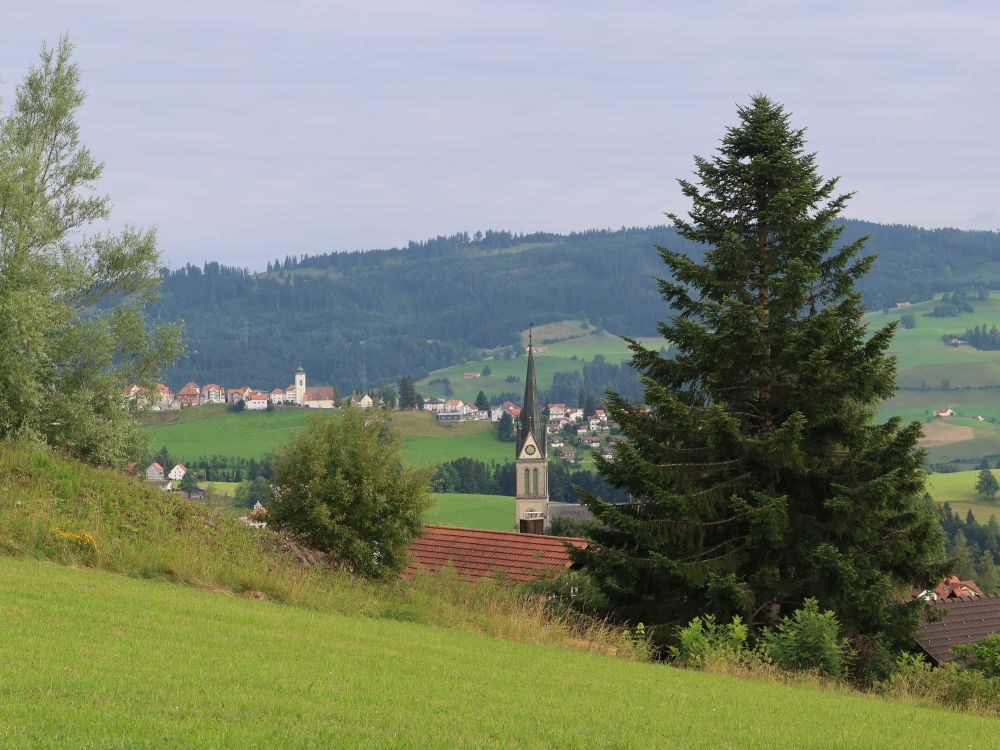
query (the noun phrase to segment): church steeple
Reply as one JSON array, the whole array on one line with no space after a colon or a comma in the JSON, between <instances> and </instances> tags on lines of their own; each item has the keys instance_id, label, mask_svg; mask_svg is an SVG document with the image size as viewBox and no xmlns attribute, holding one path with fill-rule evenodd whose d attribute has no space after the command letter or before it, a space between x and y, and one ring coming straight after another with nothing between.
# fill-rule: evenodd
<instances>
[{"instance_id":1,"label":"church steeple","mask_svg":"<svg viewBox=\"0 0 1000 750\"><path fill-rule=\"evenodd\" d=\"M515 457L516 477L516 513L517 529L524 533L543 533L547 524L548 492L545 424L542 422L540 405L538 401L532 332L529 328L528 360L525 381L525 394L520 416L520 426L518 431Z\"/></svg>"},{"instance_id":2,"label":"church steeple","mask_svg":"<svg viewBox=\"0 0 1000 750\"><path fill-rule=\"evenodd\" d=\"M526 439L529 434L533 436L540 452L544 457L546 442L544 438L544 426L542 422L540 405L537 396L537 385L533 352L533 334L529 327L529 338L527 370L525 380L525 390L520 420L520 428L518 432L517 453L519 455Z\"/></svg>"}]
</instances>

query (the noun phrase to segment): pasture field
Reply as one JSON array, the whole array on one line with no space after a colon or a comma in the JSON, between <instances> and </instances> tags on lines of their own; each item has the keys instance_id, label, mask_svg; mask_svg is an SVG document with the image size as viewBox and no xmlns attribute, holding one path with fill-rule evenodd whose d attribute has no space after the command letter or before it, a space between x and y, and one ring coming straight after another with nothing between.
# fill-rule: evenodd
<instances>
[{"instance_id":1,"label":"pasture field","mask_svg":"<svg viewBox=\"0 0 1000 750\"><path fill-rule=\"evenodd\" d=\"M4 601L0 738L10 747L270 747L721 748L959 748L996 746L1000 725L996 720L944 711L807 687L760 683L536 645L501 641L478 634L384 618L366 618L304 609L31 560L0 559L0 601ZM549 695L543 716L527 720L526 695Z\"/></svg>"},{"instance_id":2,"label":"pasture field","mask_svg":"<svg viewBox=\"0 0 1000 750\"><path fill-rule=\"evenodd\" d=\"M990 501L984 496L975 491L975 487L979 472L977 470L949 473L932 473L927 476L927 490L938 504L948 502L954 512L959 513L963 518L970 509L980 523L986 523L991 516L996 516L1000 522L1000 500ZM993 470L994 476L1000 479L1000 470Z\"/></svg>"},{"instance_id":3,"label":"pasture field","mask_svg":"<svg viewBox=\"0 0 1000 750\"><path fill-rule=\"evenodd\" d=\"M442 384L429 385L431 379L448 378L453 392L452 398L473 400L481 389L487 396L504 392L523 393L526 358L522 356L511 359L491 359L464 363L432 372L428 377L416 383L417 390L426 398L447 398ZM606 333L594 333L549 344L542 344L539 335L535 337L536 345L543 346L546 351L535 355L536 374L539 390L550 389L555 372L582 371L583 365L592 362L596 355L601 354L611 363L627 362L632 356L620 336ZM573 326L582 331L580 322L571 321L537 328L536 333L550 327L552 331L563 334L572 333ZM487 364L492 371L489 376L465 380L463 372L481 372ZM641 339L647 346L658 347L666 344L661 338ZM506 382L507 376L515 376L520 379L515 382Z\"/></svg>"},{"instance_id":4,"label":"pasture field","mask_svg":"<svg viewBox=\"0 0 1000 750\"><path fill-rule=\"evenodd\" d=\"M501 531L511 531L514 525L514 498L509 496L450 493L433 493L433 504L426 517L426 523Z\"/></svg>"},{"instance_id":5,"label":"pasture field","mask_svg":"<svg viewBox=\"0 0 1000 750\"><path fill-rule=\"evenodd\" d=\"M336 418L338 411L291 410L270 412L236 413L228 411L216 411L206 417L198 413L203 407L184 409L170 423L146 425L145 429L150 447L154 450L166 445L171 455L190 461L213 455L259 459L302 430L310 418L315 416ZM390 421L403 433L403 457L413 465L430 465L460 457L469 457L487 461L505 462L513 456L513 444L501 442L497 437L493 425L487 422L469 422L454 424L439 424L433 414L420 412L393 412Z\"/></svg>"}]
</instances>

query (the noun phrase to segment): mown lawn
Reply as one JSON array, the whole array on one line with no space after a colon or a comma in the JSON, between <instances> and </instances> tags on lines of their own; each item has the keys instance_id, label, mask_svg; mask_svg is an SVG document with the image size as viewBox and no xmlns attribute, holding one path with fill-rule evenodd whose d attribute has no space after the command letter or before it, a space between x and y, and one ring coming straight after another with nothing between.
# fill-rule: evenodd
<instances>
[{"instance_id":1,"label":"mown lawn","mask_svg":"<svg viewBox=\"0 0 1000 750\"><path fill-rule=\"evenodd\" d=\"M470 633L386 619L373 619L318 612L41 562L0 558L0 599L4 607L0 657L0 740L8 747L268 747L721 748L988 748L1000 741L1000 723L994 720L812 689L751 682L545 647L506 642Z\"/></svg>"}]
</instances>

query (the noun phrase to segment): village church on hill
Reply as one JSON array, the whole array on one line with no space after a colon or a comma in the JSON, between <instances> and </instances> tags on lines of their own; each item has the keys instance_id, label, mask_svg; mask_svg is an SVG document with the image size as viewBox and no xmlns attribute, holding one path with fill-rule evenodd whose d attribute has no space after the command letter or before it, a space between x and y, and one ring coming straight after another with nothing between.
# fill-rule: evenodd
<instances>
[{"instance_id":1,"label":"village church on hill","mask_svg":"<svg viewBox=\"0 0 1000 750\"><path fill-rule=\"evenodd\" d=\"M295 372L294 393L294 403L311 408L326 409L334 409L334 388L330 386L320 386L306 387L306 374L301 365Z\"/></svg>"}]
</instances>

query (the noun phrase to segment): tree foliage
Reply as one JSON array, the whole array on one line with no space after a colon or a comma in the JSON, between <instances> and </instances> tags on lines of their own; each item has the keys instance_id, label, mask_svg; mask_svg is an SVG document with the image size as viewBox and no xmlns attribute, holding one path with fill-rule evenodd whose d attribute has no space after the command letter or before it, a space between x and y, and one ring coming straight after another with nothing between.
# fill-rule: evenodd
<instances>
[{"instance_id":1,"label":"tree foliage","mask_svg":"<svg viewBox=\"0 0 1000 750\"><path fill-rule=\"evenodd\" d=\"M840 242L842 226L832 222L850 196L836 194L836 181L820 177L801 130L793 129L783 108L760 95L739 110L739 123L728 130L715 156L696 159L697 182L679 181L692 206L689 219L672 216L680 236L705 247L702 258L660 247L669 275L657 284L676 316L658 328L671 345L669 360L630 339L634 365L644 382L644 404L610 393L606 404L625 435L612 461L598 460L602 474L634 498L627 506L611 506L592 497L584 500L607 527L594 535L597 544L576 554L601 584L618 615L668 629L708 612L722 619L738 613L752 622L774 622L781 612L795 610L810 596L835 613L849 632L903 637L917 625L920 605L909 602L909 588L928 584L943 572L941 534L933 508L924 499L920 424L874 423L876 405L894 392L895 361L886 354L894 328L867 331L857 281L869 271L874 258L859 255L863 240Z\"/></svg>"},{"instance_id":2,"label":"tree foliage","mask_svg":"<svg viewBox=\"0 0 1000 750\"><path fill-rule=\"evenodd\" d=\"M47 443L89 463L122 466L140 455L144 446L133 416L144 406L143 398L124 399L125 386L135 383L152 392L162 367L179 354L179 327L170 325L147 326L142 307L154 301L159 278L154 231L130 227L118 234L83 232L110 215L110 200L93 192L103 167L80 142L77 114L85 99L69 41L64 38L55 49L43 48L40 61L19 86L11 110L0 115L0 332L0 436Z\"/></svg>"},{"instance_id":3,"label":"tree foliage","mask_svg":"<svg viewBox=\"0 0 1000 750\"><path fill-rule=\"evenodd\" d=\"M360 574L375 577L387 577L397 572L405 565L405 549L421 531L423 516L429 504L427 471L405 467L400 456L401 436L380 414L349 407L336 416L313 418L302 433L290 439L272 458L274 498L269 507L269 517L274 523L294 528L316 547L325 550Z\"/></svg>"},{"instance_id":4,"label":"tree foliage","mask_svg":"<svg viewBox=\"0 0 1000 750\"><path fill-rule=\"evenodd\" d=\"M1000 483L989 468L982 468L979 472L975 489L979 493L991 500L995 499L997 494L1000 489Z\"/></svg>"}]
</instances>

